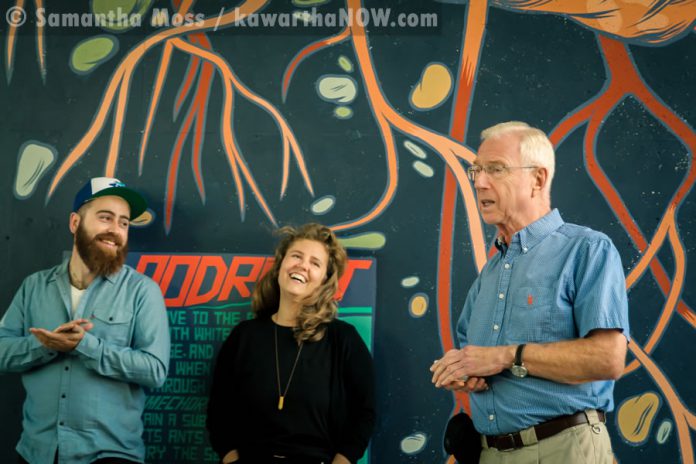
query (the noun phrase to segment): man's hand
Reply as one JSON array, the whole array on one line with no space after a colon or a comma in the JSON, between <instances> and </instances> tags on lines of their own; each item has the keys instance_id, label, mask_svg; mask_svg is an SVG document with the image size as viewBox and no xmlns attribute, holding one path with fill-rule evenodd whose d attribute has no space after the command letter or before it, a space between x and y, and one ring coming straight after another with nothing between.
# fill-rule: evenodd
<instances>
[{"instance_id":1,"label":"man's hand","mask_svg":"<svg viewBox=\"0 0 696 464\"><path fill-rule=\"evenodd\" d=\"M223 458L221 463L225 464L233 463L239 460L239 454L237 450L230 450Z\"/></svg>"},{"instance_id":2,"label":"man's hand","mask_svg":"<svg viewBox=\"0 0 696 464\"><path fill-rule=\"evenodd\" d=\"M88 319L77 319L61 325L53 331L49 331L41 328L29 328L30 332L37 338L42 345L49 349L62 352L68 352L74 350L84 336L84 333L92 328L93 324Z\"/></svg>"},{"instance_id":3,"label":"man's hand","mask_svg":"<svg viewBox=\"0 0 696 464\"><path fill-rule=\"evenodd\" d=\"M479 377L469 377L466 381L460 380L456 380L453 382L447 384L443 384L441 387L449 391L470 393L474 393L488 390L489 388L485 378Z\"/></svg>"},{"instance_id":4,"label":"man's hand","mask_svg":"<svg viewBox=\"0 0 696 464\"><path fill-rule=\"evenodd\" d=\"M437 388L451 385L457 382L465 383L470 389L469 382L472 378L480 378L495 375L512 365L514 358L514 346L483 347L468 345L461 349L448 351L443 358L434 362L430 369L433 374L432 381ZM478 387L478 380L471 386Z\"/></svg>"},{"instance_id":5,"label":"man's hand","mask_svg":"<svg viewBox=\"0 0 696 464\"><path fill-rule=\"evenodd\" d=\"M55 329L54 329L53 333L65 333L63 332L83 333L92 329L94 324L87 319L77 319L61 325Z\"/></svg>"},{"instance_id":6,"label":"man's hand","mask_svg":"<svg viewBox=\"0 0 696 464\"><path fill-rule=\"evenodd\" d=\"M337 453L334 457L332 461L332 464L350 464L350 461L343 455L339 453Z\"/></svg>"}]
</instances>

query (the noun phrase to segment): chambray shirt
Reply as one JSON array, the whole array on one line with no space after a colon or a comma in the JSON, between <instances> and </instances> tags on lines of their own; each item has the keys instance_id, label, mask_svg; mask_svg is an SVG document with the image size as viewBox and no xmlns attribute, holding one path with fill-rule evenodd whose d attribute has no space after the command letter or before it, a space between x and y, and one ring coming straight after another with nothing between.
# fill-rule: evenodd
<instances>
[{"instance_id":1,"label":"chambray shirt","mask_svg":"<svg viewBox=\"0 0 696 464\"><path fill-rule=\"evenodd\" d=\"M562 219L556 209L515 234L508 247L496 240L499 252L485 265L469 292L456 330L462 347L468 344L479 346L517 345L523 343L547 343L584 337L594 329L619 329L629 340L628 308L623 269L619 255L608 236L588 228L566 223ZM487 378L489 390L470 394L473 422L480 433L488 435L504 434L521 430L561 415L571 414L588 409L613 410L613 381L597 381L574 385L563 384L532 376L517 378L506 369L500 374Z\"/></svg>"},{"instance_id":2,"label":"chambray shirt","mask_svg":"<svg viewBox=\"0 0 696 464\"><path fill-rule=\"evenodd\" d=\"M71 314L70 287L66 261L60 265L34 274L26 278L0 322L0 372L22 372L22 381L27 394L23 409L23 432L16 450L31 464L52 464L57 449L60 463L90 463L99 458L118 457L144 463L145 454L141 416L146 402L143 387L159 387L165 382L169 364L170 342L166 309L159 287L150 279L126 265L116 274L94 280L83 295L74 318ZM28 329L32 327L51 329L80 316L90 320L95 324L71 353L61 353L46 349Z\"/></svg>"}]
</instances>

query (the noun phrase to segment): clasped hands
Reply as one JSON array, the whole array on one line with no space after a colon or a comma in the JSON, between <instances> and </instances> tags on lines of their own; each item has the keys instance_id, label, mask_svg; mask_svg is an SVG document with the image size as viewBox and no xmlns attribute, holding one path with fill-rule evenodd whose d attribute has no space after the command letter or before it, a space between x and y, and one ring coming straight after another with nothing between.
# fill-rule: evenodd
<instances>
[{"instance_id":1,"label":"clasped hands","mask_svg":"<svg viewBox=\"0 0 696 464\"><path fill-rule=\"evenodd\" d=\"M485 377L495 375L510 367L506 360L507 356L507 347L502 346L494 347L485 347L468 345L460 349L449 350L441 359L435 361L430 368L432 374L432 382L438 388L442 388L452 391L476 392L483 391L489 388Z\"/></svg>"},{"instance_id":2,"label":"clasped hands","mask_svg":"<svg viewBox=\"0 0 696 464\"><path fill-rule=\"evenodd\" d=\"M83 338L85 333L93 328L93 323L86 319L75 319L59 326L52 331L41 328L30 328L29 330L38 340L42 345L49 349L61 352L68 352L74 350Z\"/></svg>"}]
</instances>

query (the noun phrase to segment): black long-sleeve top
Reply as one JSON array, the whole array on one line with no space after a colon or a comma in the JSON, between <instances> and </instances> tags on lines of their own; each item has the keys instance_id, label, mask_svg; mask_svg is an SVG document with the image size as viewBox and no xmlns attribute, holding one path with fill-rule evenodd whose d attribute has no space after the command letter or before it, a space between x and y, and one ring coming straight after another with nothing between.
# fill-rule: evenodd
<instances>
[{"instance_id":1,"label":"black long-sleeve top","mask_svg":"<svg viewBox=\"0 0 696 464\"><path fill-rule=\"evenodd\" d=\"M231 333L218 354L208 407L207 427L213 449L221 458L234 448L239 451L241 457L273 454L308 457L331 460L336 453L341 453L354 463L363 455L373 430L375 421L374 400L374 375L371 356L354 327L337 319L328 324L326 334L319 342L305 342L281 410L278 409L278 383L276 373L274 326L277 330L281 392L285 390L298 350L291 328L276 325L269 317L241 322Z\"/></svg>"}]
</instances>

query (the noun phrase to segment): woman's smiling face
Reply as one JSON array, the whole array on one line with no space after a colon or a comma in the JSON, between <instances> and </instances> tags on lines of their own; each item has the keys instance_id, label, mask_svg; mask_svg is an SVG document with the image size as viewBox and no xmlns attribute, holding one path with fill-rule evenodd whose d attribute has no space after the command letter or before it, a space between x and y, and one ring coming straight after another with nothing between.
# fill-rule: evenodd
<instances>
[{"instance_id":1,"label":"woman's smiling face","mask_svg":"<svg viewBox=\"0 0 696 464\"><path fill-rule=\"evenodd\" d=\"M325 245L318 241L306 239L300 239L293 242L288 248L279 270L278 280L281 296L289 297L293 300L302 300L310 295L325 281L329 256Z\"/></svg>"}]
</instances>

